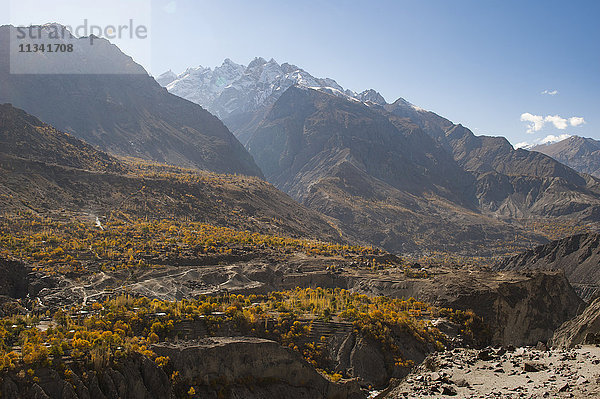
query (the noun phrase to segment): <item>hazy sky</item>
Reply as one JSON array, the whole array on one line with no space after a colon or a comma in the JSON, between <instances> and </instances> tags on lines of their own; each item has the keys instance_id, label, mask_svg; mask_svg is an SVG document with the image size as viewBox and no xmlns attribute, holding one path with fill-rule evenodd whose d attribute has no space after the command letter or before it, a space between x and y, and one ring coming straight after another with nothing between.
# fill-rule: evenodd
<instances>
[{"instance_id":1,"label":"hazy sky","mask_svg":"<svg viewBox=\"0 0 600 399\"><path fill-rule=\"evenodd\" d=\"M226 58L245 65L256 56L296 64L317 77L331 77L344 87L359 91L373 87L390 102L400 97L471 128L476 134L504 135L513 143L541 141L547 137L574 134L600 139L600 1L425 0L367 1L321 1L250 0L228 1L176 0L64 1L0 0L3 11L0 15L0 23L22 24L58 22L75 26L88 19L88 23L101 25L126 23L131 19L150 28L147 40L123 39L115 42L155 76L170 68L178 74L190 66L217 66Z\"/></svg>"}]
</instances>

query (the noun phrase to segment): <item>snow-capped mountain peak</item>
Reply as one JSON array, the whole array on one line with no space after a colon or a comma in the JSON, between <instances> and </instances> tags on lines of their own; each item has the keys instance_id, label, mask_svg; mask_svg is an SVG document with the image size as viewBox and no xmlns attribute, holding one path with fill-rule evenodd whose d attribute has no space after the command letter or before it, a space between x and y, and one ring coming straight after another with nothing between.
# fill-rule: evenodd
<instances>
[{"instance_id":1,"label":"snow-capped mountain peak","mask_svg":"<svg viewBox=\"0 0 600 399\"><path fill-rule=\"evenodd\" d=\"M381 94L376 91L372 89L369 89L362 92L355 96L358 99L364 102L371 102L380 105L385 105L386 103L385 99L384 98Z\"/></svg>"},{"instance_id":2,"label":"snow-capped mountain peak","mask_svg":"<svg viewBox=\"0 0 600 399\"><path fill-rule=\"evenodd\" d=\"M293 85L321 90L328 93L358 101L385 105L385 99L373 89L367 90L359 94L350 90L346 90L334 80L329 78L317 78L297 66L287 63L280 64L272 58L268 61L264 58L258 56L246 66L238 64L228 58L223 61L222 65L213 69L202 67L189 68L177 77L170 70L156 79L172 93L199 104L225 121L236 114L256 111L273 104L286 89Z\"/></svg>"}]
</instances>

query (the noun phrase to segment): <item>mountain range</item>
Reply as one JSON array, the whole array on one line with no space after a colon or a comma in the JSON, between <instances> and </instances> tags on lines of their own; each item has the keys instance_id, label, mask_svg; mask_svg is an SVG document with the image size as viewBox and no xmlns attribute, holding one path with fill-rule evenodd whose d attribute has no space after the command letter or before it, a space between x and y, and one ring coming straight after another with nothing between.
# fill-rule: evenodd
<instances>
[{"instance_id":1,"label":"mountain range","mask_svg":"<svg viewBox=\"0 0 600 399\"><path fill-rule=\"evenodd\" d=\"M278 64L273 58L268 61L258 56L246 66L235 63L229 59L225 59L222 65L213 69L201 66L188 69L177 76L171 70L157 77L157 81L172 93L201 105L218 117L233 131L243 144L247 142L248 135L276 100L292 85L315 88L343 97L360 101L370 101L383 104L386 100L374 90L368 90L358 93L343 88L335 80L327 78L317 78L297 66L288 63Z\"/></svg>"},{"instance_id":2,"label":"mountain range","mask_svg":"<svg viewBox=\"0 0 600 399\"><path fill-rule=\"evenodd\" d=\"M245 145L269 181L302 203L333 218L340 229L352 239L379 245L391 251L413 251L423 247L442 251L467 249L489 254L496 253L494 246L522 248L532 244L545 242L543 235L526 228L527 220L536 219L553 229L553 224L596 224L600 213L600 187L596 179L578 172L543 154L515 148L503 137L476 136L467 128L412 104L401 98L390 104L373 89L358 93L343 89L334 80L316 78L296 66L257 58L246 67L227 60L219 68L193 68L177 76L170 72L159 77L170 91L200 104L218 115Z\"/></svg>"},{"instance_id":3,"label":"mountain range","mask_svg":"<svg viewBox=\"0 0 600 399\"><path fill-rule=\"evenodd\" d=\"M595 140L590 138L586 138L577 136L572 136L559 142L531 147L531 151L535 151L543 153L572 168L582 173L586 173L594 176L600 178L600 141Z\"/></svg>"},{"instance_id":4,"label":"mountain range","mask_svg":"<svg viewBox=\"0 0 600 399\"><path fill-rule=\"evenodd\" d=\"M399 98L391 104L372 88L359 93L345 89L330 78L316 78L295 65L257 58L246 67L226 59L219 68L191 68L179 75L169 72L157 78L169 90L165 90L135 62L106 40L96 39L93 46L85 46L85 38L71 39L77 50L69 61L76 70L95 63L111 66L112 74L11 74L6 56L0 66L0 102L7 102L109 154L221 173L234 173L262 177L310 209L346 240L380 246L397 253L431 250L489 255L510 252L547 241L552 235L526 227L532 217L547 225L594 225L600 213L600 187L593 177L583 175L540 153L514 149L503 137L476 136L468 129ZM0 52L6 55L12 27L0 27ZM43 32L54 25L43 25Z\"/></svg>"},{"instance_id":5,"label":"mountain range","mask_svg":"<svg viewBox=\"0 0 600 399\"><path fill-rule=\"evenodd\" d=\"M506 224L480 214L470 190L474 180L435 141L414 124L389 116L361 102L350 101L321 91L294 86L288 89L277 101L249 139L247 146L269 181L304 204L337 220L340 228L354 240L370 242L396 252L416 251L421 245L442 251L459 251L467 245L478 251L482 243L493 247L493 240L514 236L522 232ZM536 240L541 238L527 237Z\"/></svg>"},{"instance_id":6,"label":"mountain range","mask_svg":"<svg viewBox=\"0 0 600 399\"><path fill-rule=\"evenodd\" d=\"M68 42L74 46L74 51L48 66L48 74L23 73L19 74L10 72L10 40L16 28L3 25L0 29L0 103L11 103L57 128L115 155L127 156L224 173L236 173L259 176L261 172L247 152L220 120L197 105L167 92L137 64L114 45L104 39L96 38L92 47L87 38L73 38ZM29 66L55 57L47 57L42 53L31 53ZM54 23L38 27L47 36L57 27ZM95 72L83 74L61 72L68 64L69 70ZM88 71L89 66L96 66L94 70Z\"/></svg>"}]
</instances>

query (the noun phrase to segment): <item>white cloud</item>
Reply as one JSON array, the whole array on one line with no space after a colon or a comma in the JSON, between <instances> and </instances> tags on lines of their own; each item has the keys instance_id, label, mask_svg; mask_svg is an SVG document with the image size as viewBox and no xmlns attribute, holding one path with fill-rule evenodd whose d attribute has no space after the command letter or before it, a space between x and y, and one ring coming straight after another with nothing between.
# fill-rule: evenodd
<instances>
[{"instance_id":1,"label":"white cloud","mask_svg":"<svg viewBox=\"0 0 600 399\"><path fill-rule=\"evenodd\" d=\"M531 144L527 142L521 142L514 145L514 148L526 148L531 147Z\"/></svg>"},{"instance_id":2,"label":"white cloud","mask_svg":"<svg viewBox=\"0 0 600 399\"><path fill-rule=\"evenodd\" d=\"M520 142L514 145L514 148L530 149L538 145L552 144L553 143L562 141L572 136L569 134L562 134L557 136L555 135L547 135L546 137L542 138L533 139L532 142Z\"/></svg>"},{"instance_id":3,"label":"white cloud","mask_svg":"<svg viewBox=\"0 0 600 399\"><path fill-rule=\"evenodd\" d=\"M570 117L569 120L570 125L573 126L579 126L585 123L585 121L583 117Z\"/></svg>"},{"instance_id":4,"label":"white cloud","mask_svg":"<svg viewBox=\"0 0 600 399\"><path fill-rule=\"evenodd\" d=\"M556 90L549 90L547 89L541 92L541 94L545 95L549 95L553 96L558 94L558 91Z\"/></svg>"},{"instance_id":5,"label":"white cloud","mask_svg":"<svg viewBox=\"0 0 600 399\"><path fill-rule=\"evenodd\" d=\"M568 134L562 134L558 136L553 135L549 135L539 141L539 144L548 144L562 141L572 136Z\"/></svg>"},{"instance_id":6,"label":"white cloud","mask_svg":"<svg viewBox=\"0 0 600 399\"><path fill-rule=\"evenodd\" d=\"M533 134L543 129L546 123L551 123L556 129L563 130L567 128L570 125L574 127L580 126L586 123L583 117L574 117L564 118L558 115L549 115L545 116L538 115L534 115L530 113L522 113L520 119L521 121L528 122L526 133Z\"/></svg>"},{"instance_id":7,"label":"white cloud","mask_svg":"<svg viewBox=\"0 0 600 399\"><path fill-rule=\"evenodd\" d=\"M544 122L549 122L553 124L557 129L562 130L566 129L568 125L567 120L568 119L563 118L558 115L550 116L551 115L544 117Z\"/></svg>"},{"instance_id":8,"label":"white cloud","mask_svg":"<svg viewBox=\"0 0 600 399\"><path fill-rule=\"evenodd\" d=\"M532 134L542 129L544 125L544 119L542 116L534 115L530 113L523 113L521 116L520 120L525 122L529 122L527 132L528 133Z\"/></svg>"}]
</instances>

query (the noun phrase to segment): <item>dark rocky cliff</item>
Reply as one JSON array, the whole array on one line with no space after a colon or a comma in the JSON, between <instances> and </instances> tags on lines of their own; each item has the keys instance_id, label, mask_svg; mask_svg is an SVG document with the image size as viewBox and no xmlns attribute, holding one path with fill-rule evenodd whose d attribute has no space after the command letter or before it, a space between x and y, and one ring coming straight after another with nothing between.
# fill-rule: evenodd
<instances>
[{"instance_id":1,"label":"dark rocky cliff","mask_svg":"<svg viewBox=\"0 0 600 399\"><path fill-rule=\"evenodd\" d=\"M188 390L193 386L195 394L190 396L213 399L222 398L242 398L253 399L273 397L284 398L360 399L366 397L355 381L333 383L324 378L297 353L282 347L276 342L256 338L238 337L221 337L201 340L194 343L184 343L168 345L163 344L153 347L157 354L170 357L168 369L180 373L174 380L150 359L140 355L133 355L99 371L79 367L67 376L49 368L35 368L35 377L15 374L5 375L1 383L0 391L3 398L12 399L170 399L187 395Z\"/></svg>"},{"instance_id":2,"label":"dark rocky cliff","mask_svg":"<svg viewBox=\"0 0 600 399\"><path fill-rule=\"evenodd\" d=\"M532 249L515 256L504 259L494 267L498 270L515 270L519 271L530 270L563 270L566 276L582 298L587 301L591 300L600 294L600 270L598 266L600 262L600 234L589 233L571 236Z\"/></svg>"},{"instance_id":3,"label":"dark rocky cliff","mask_svg":"<svg viewBox=\"0 0 600 399\"><path fill-rule=\"evenodd\" d=\"M582 344L600 344L600 298L596 298L585 310L582 314L566 322L556 330L552 338L552 346L567 348Z\"/></svg>"}]
</instances>

